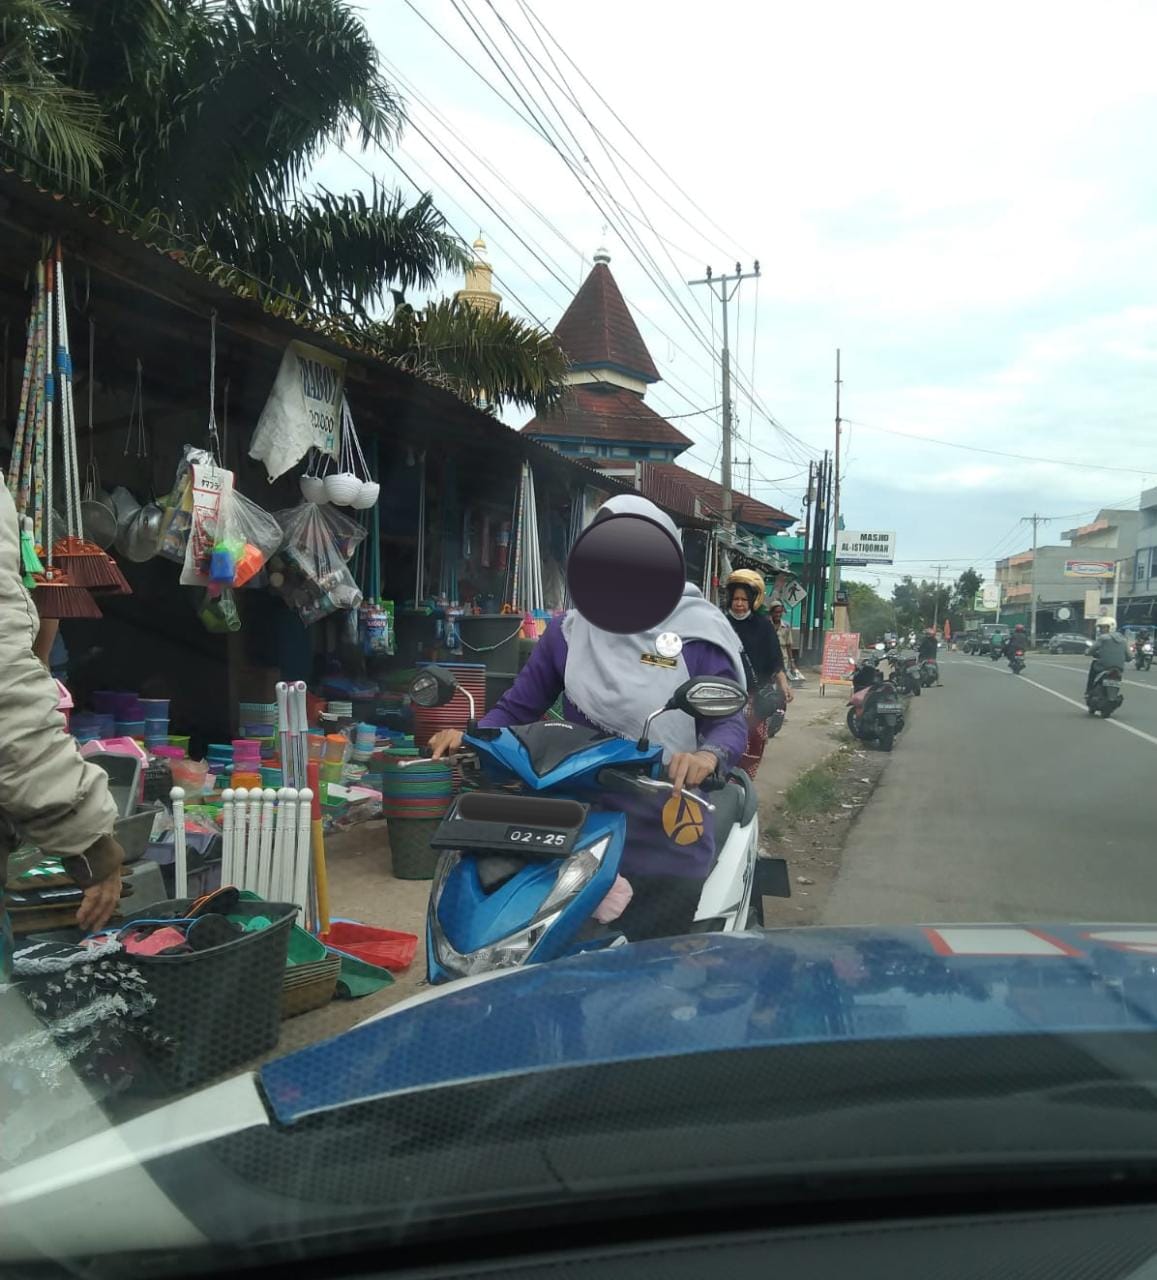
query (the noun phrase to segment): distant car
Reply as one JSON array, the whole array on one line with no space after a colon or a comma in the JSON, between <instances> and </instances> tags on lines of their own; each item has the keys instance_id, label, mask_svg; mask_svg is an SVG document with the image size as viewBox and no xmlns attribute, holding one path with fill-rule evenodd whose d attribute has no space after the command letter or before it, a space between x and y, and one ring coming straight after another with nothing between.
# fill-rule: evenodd
<instances>
[{"instance_id":1,"label":"distant car","mask_svg":"<svg viewBox=\"0 0 1157 1280\"><path fill-rule=\"evenodd\" d=\"M1081 654L1086 654L1092 649L1092 640L1082 635L1074 633L1061 633L1050 637L1047 648L1049 653L1054 654L1072 653Z\"/></svg>"}]
</instances>

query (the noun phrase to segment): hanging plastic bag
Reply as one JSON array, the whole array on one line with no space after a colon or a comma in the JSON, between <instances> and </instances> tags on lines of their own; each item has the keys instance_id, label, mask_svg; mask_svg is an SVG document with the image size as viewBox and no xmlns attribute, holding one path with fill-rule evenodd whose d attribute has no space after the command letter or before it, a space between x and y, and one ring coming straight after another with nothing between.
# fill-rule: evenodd
<instances>
[{"instance_id":1,"label":"hanging plastic bag","mask_svg":"<svg viewBox=\"0 0 1157 1280\"><path fill-rule=\"evenodd\" d=\"M236 632L241 629L241 620L231 588L226 587L218 589L212 588L206 591L202 599L198 615L205 629L213 633L223 633Z\"/></svg>"},{"instance_id":2,"label":"hanging plastic bag","mask_svg":"<svg viewBox=\"0 0 1157 1280\"><path fill-rule=\"evenodd\" d=\"M242 587L257 575L284 540L284 532L274 517L244 495L233 489L230 500L220 520L210 566L210 578L215 583L236 588Z\"/></svg>"},{"instance_id":3,"label":"hanging plastic bag","mask_svg":"<svg viewBox=\"0 0 1157 1280\"><path fill-rule=\"evenodd\" d=\"M367 656L385 656L394 654L394 605L392 601L364 602L359 612L359 621L362 651Z\"/></svg>"},{"instance_id":4,"label":"hanging plastic bag","mask_svg":"<svg viewBox=\"0 0 1157 1280\"><path fill-rule=\"evenodd\" d=\"M231 503L233 488L233 473L210 462L206 464L193 463L192 469L192 524L186 544L184 563L180 579L181 586L208 586L212 581L212 559L219 531Z\"/></svg>"},{"instance_id":5,"label":"hanging plastic bag","mask_svg":"<svg viewBox=\"0 0 1157 1280\"><path fill-rule=\"evenodd\" d=\"M163 505L163 516L158 539L157 554L183 565L185 558L186 546L191 532L193 515L193 466L211 464L213 459L207 451L185 444L178 466L173 486Z\"/></svg>"},{"instance_id":6,"label":"hanging plastic bag","mask_svg":"<svg viewBox=\"0 0 1157 1280\"><path fill-rule=\"evenodd\" d=\"M281 548L269 563L269 584L300 616L304 624L308 625L338 610L355 609L361 604L362 595L335 543L320 506L308 502L278 516L285 535Z\"/></svg>"},{"instance_id":7,"label":"hanging plastic bag","mask_svg":"<svg viewBox=\"0 0 1157 1280\"><path fill-rule=\"evenodd\" d=\"M358 520L336 506L327 503L319 506L319 510L329 530L337 549L343 560L349 562L360 543L367 537L367 530Z\"/></svg>"}]
</instances>

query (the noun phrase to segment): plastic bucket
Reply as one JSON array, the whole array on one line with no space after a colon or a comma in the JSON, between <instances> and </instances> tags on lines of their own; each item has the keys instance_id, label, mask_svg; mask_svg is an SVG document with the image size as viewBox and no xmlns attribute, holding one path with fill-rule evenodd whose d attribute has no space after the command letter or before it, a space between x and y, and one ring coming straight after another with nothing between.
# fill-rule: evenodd
<instances>
[{"instance_id":1,"label":"plastic bucket","mask_svg":"<svg viewBox=\"0 0 1157 1280\"><path fill-rule=\"evenodd\" d=\"M387 815L386 820L392 858L393 874L399 879L422 880L432 879L441 852L430 847L430 841L440 824L441 817L411 819Z\"/></svg>"},{"instance_id":2,"label":"plastic bucket","mask_svg":"<svg viewBox=\"0 0 1157 1280\"><path fill-rule=\"evenodd\" d=\"M515 670L518 664L519 641L524 620L516 614L464 614L457 621L464 654L473 661L481 663L490 671L503 672Z\"/></svg>"}]
</instances>

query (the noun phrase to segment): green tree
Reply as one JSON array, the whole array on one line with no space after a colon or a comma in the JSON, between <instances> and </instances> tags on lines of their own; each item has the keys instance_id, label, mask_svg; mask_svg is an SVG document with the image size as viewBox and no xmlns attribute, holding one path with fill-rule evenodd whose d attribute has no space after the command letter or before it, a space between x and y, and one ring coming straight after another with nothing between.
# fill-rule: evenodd
<instances>
[{"instance_id":1,"label":"green tree","mask_svg":"<svg viewBox=\"0 0 1157 1280\"><path fill-rule=\"evenodd\" d=\"M851 629L861 635L864 644L873 644L882 639L885 633L895 630L893 605L886 600L869 584L845 579L843 584L848 594L849 618Z\"/></svg>"},{"instance_id":2,"label":"green tree","mask_svg":"<svg viewBox=\"0 0 1157 1280\"><path fill-rule=\"evenodd\" d=\"M328 148L354 138L360 148L393 146L405 125L404 105L382 71L375 45L349 0L37 0L58 22L57 39L24 44L26 62L94 116L112 143L89 166L60 164L60 148L29 144L29 125L8 123L0 133L21 166L29 152L50 166L54 180L81 195L103 196L124 225L187 251L190 263L235 286L241 281L267 305L285 307L287 299L331 318L334 326L424 368L433 363L451 384L485 385L490 403L513 402L538 408L561 394L563 361L536 327L507 316L499 323L472 310L454 314L452 340L442 341L448 321L435 309L428 318L439 340L430 342L407 307L397 307L398 328L370 318L384 306L396 307L411 288L433 289L447 271L462 271L469 256L427 195L407 205L398 194L373 185L369 192L332 193L309 182L315 163ZM31 6L34 0L0 0L0 6ZM45 180L33 161L31 176Z\"/></svg>"},{"instance_id":3,"label":"green tree","mask_svg":"<svg viewBox=\"0 0 1157 1280\"><path fill-rule=\"evenodd\" d=\"M954 632L964 629L965 615L972 611L975 600L979 593L983 580L982 576L973 568L969 567L958 578L953 586L950 608L950 615Z\"/></svg>"},{"instance_id":4,"label":"green tree","mask_svg":"<svg viewBox=\"0 0 1157 1280\"><path fill-rule=\"evenodd\" d=\"M84 183L90 180L111 153L111 135L103 120L98 102L90 95L71 87L59 73L64 57L77 46L78 27L61 0L0 0L0 137L8 142L16 159L40 156L72 182Z\"/></svg>"},{"instance_id":5,"label":"green tree","mask_svg":"<svg viewBox=\"0 0 1157 1280\"><path fill-rule=\"evenodd\" d=\"M935 624L941 625L950 618L950 608L952 588L946 584L938 585L934 582L922 578L918 584L909 574L893 587L892 602L896 610L898 626L901 632L922 630Z\"/></svg>"}]
</instances>

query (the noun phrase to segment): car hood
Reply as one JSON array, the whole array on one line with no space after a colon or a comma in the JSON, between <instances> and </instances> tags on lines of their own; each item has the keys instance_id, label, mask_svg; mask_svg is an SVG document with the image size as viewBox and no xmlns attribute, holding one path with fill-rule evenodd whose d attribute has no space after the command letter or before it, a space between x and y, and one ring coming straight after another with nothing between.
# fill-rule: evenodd
<instances>
[{"instance_id":1,"label":"car hood","mask_svg":"<svg viewBox=\"0 0 1157 1280\"><path fill-rule=\"evenodd\" d=\"M354 1103L472 1080L551 1069L739 1048L823 1042L1157 1029L1157 927L1106 924L1070 925L987 925L854 929L789 929L655 941L599 951L432 992L338 1037L277 1059L260 1070L261 1089L278 1122L288 1125L309 1115Z\"/></svg>"}]
</instances>

